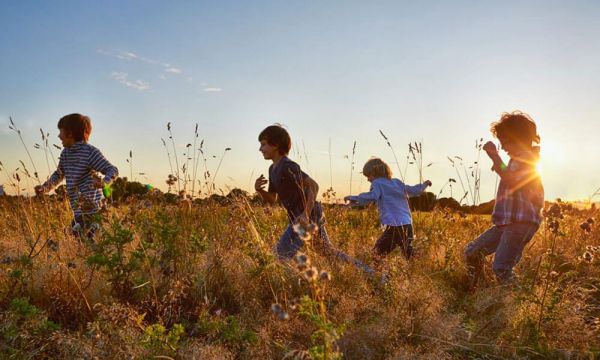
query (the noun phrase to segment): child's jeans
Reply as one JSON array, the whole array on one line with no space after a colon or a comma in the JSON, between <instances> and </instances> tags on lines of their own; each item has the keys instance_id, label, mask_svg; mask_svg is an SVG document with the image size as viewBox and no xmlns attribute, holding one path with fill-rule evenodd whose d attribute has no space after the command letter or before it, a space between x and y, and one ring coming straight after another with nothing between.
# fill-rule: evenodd
<instances>
[{"instance_id":1,"label":"child's jeans","mask_svg":"<svg viewBox=\"0 0 600 360\"><path fill-rule=\"evenodd\" d=\"M73 235L77 237L81 240L86 240L91 243L94 243L94 238L97 231L99 230L100 226L96 218L99 214L85 214L81 215L76 215L71 223L71 231Z\"/></svg>"},{"instance_id":2,"label":"child's jeans","mask_svg":"<svg viewBox=\"0 0 600 360\"><path fill-rule=\"evenodd\" d=\"M540 226L534 223L514 223L512 224L497 226L493 226L480 235L477 239L467 244L465 251L467 266L471 276L475 279L479 276L482 270L484 257L495 252L492 269L499 282L504 284L514 281L514 275L513 268L518 262L526 245L532 238Z\"/></svg>"},{"instance_id":3,"label":"child's jeans","mask_svg":"<svg viewBox=\"0 0 600 360\"><path fill-rule=\"evenodd\" d=\"M324 227L325 221L320 202L315 204L316 224L318 227L318 231L314 239L313 245L326 254L331 254L340 259L346 262L354 264L357 268L361 269L370 275L374 274L374 270L360 261L337 249L332 244ZM299 250L304 246L304 242L294 230L293 223L289 225L279 240L276 246L276 251L277 255L280 260L285 260L293 258ZM310 220L315 221L315 219Z\"/></svg>"}]
</instances>

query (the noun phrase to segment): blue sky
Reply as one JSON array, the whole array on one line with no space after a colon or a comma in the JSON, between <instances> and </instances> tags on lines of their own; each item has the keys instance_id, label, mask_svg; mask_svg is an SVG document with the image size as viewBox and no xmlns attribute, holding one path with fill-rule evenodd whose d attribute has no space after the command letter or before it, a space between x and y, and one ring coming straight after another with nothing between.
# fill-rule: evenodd
<instances>
[{"instance_id":1,"label":"blue sky","mask_svg":"<svg viewBox=\"0 0 600 360\"><path fill-rule=\"evenodd\" d=\"M297 148L291 155L325 188L332 185L342 197L349 191L350 163L344 156L351 153L353 142L357 142L352 192L369 189L359 172L366 159L374 154L391 163L394 158L377 130L382 129L391 140L403 165L409 141L422 141L424 150L425 176L433 181L436 194L448 178L457 176L446 157L460 155L468 165L475 160L475 138L490 139L489 126L503 111L525 110L537 121L542 139L542 172L548 198L584 199L600 186L600 174L594 165L600 146L596 138L600 131L600 4L594 1L465 1L381 2L283 1L259 2L57 1L51 2L5 1L0 14L0 160L10 173L27 157L16 135L8 129L8 116L12 116L30 147L40 142L39 127L47 130L58 145L56 123L61 116L77 111L91 116L94 127L91 140L125 175L129 175L128 153L133 150L134 162L134 178L163 188L170 169L161 139L167 137L166 123L171 122L180 157L198 122L200 138L205 140L209 168L213 173L225 148L230 146L217 176L217 186L250 188L251 178L267 172L268 165L258 151L257 133L275 121L287 125ZM493 197L495 180L486 158L482 160L482 200ZM31 149L39 171L44 179L48 172L42 150ZM407 183L418 181L416 169L409 165ZM329 142L332 162L330 174Z\"/></svg>"}]
</instances>

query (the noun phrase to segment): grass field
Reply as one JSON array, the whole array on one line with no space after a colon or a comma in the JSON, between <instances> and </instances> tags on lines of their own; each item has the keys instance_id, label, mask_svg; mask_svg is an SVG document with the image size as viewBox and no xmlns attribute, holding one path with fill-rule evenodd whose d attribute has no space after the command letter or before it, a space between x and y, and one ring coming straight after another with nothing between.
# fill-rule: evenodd
<instances>
[{"instance_id":1,"label":"grass field","mask_svg":"<svg viewBox=\"0 0 600 360\"><path fill-rule=\"evenodd\" d=\"M282 263L273 258L272 247L287 224L283 208L250 205L243 197L227 204L171 205L152 198L138 199L107 209L95 246L81 243L64 231L72 219L67 204L57 198L32 199L0 197L0 242L2 253L0 269L0 351L4 358L81 358L85 359L146 358L262 359L301 358L391 359L534 358L599 358L600 349L600 233L596 228L599 215L596 210L577 210L562 202L546 213L545 223L529 244L518 267L519 287L500 287L491 275L474 290L467 289L462 255L465 244L489 226L489 217L440 211L413 213L416 230L416 257L408 263L399 252L389 256L380 269L390 273L387 285L360 272L351 265L321 256L307 245L305 252L311 264ZM369 264L374 264L370 251L380 231L375 208L358 210L326 205L327 229L335 245Z\"/></svg>"}]
</instances>

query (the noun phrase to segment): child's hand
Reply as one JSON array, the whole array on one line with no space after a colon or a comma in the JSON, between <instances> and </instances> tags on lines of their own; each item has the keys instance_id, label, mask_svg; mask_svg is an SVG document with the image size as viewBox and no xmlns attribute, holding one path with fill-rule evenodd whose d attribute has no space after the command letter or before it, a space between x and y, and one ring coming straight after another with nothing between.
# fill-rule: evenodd
<instances>
[{"instance_id":1,"label":"child's hand","mask_svg":"<svg viewBox=\"0 0 600 360\"><path fill-rule=\"evenodd\" d=\"M345 201L343 202L349 202L351 204L355 204L358 202L355 200L351 199L351 196L345 196L343 200Z\"/></svg>"},{"instance_id":2,"label":"child's hand","mask_svg":"<svg viewBox=\"0 0 600 360\"><path fill-rule=\"evenodd\" d=\"M44 194L45 192L45 190L43 186L41 185L36 185L34 189L37 196L40 196Z\"/></svg>"},{"instance_id":3,"label":"child's hand","mask_svg":"<svg viewBox=\"0 0 600 360\"><path fill-rule=\"evenodd\" d=\"M427 186L427 187L431 187L432 186L432 182L430 180L426 180L423 184Z\"/></svg>"},{"instance_id":4,"label":"child's hand","mask_svg":"<svg viewBox=\"0 0 600 360\"><path fill-rule=\"evenodd\" d=\"M96 188L102 189L103 188L105 184L103 180L99 178L95 178L93 181L93 186Z\"/></svg>"},{"instance_id":5,"label":"child's hand","mask_svg":"<svg viewBox=\"0 0 600 360\"><path fill-rule=\"evenodd\" d=\"M485 143L482 148L487 153L490 155L497 154L498 152L498 151L495 144L493 142L489 141Z\"/></svg>"},{"instance_id":6,"label":"child's hand","mask_svg":"<svg viewBox=\"0 0 600 360\"><path fill-rule=\"evenodd\" d=\"M258 191L264 191L264 186L267 184L268 180L261 174L259 178L256 179L255 184L255 190Z\"/></svg>"}]
</instances>

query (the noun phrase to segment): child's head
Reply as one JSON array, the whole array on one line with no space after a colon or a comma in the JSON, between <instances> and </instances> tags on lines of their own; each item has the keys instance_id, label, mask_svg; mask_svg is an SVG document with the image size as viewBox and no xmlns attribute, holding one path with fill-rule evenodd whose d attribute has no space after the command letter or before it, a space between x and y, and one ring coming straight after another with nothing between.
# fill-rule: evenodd
<instances>
[{"instance_id":1,"label":"child's head","mask_svg":"<svg viewBox=\"0 0 600 360\"><path fill-rule=\"evenodd\" d=\"M258 139L261 144L261 151L264 155L263 147L270 146L275 147L279 155L287 155L291 148L291 139L289 134L280 124L276 124L267 127L259 134Z\"/></svg>"},{"instance_id":2,"label":"child's head","mask_svg":"<svg viewBox=\"0 0 600 360\"><path fill-rule=\"evenodd\" d=\"M535 123L528 114L519 111L515 111L511 113L503 113L499 120L491 124L491 131L499 140L503 149L510 153L522 150L528 150L532 149L533 143L540 143L540 137L537 133L537 129Z\"/></svg>"},{"instance_id":3,"label":"child's head","mask_svg":"<svg viewBox=\"0 0 600 360\"><path fill-rule=\"evenodd\" d=\"M71 146L76 142L83 141L87 142L92 130L91 122L89 117L77 113L73 113L65 116L60 119L58 123L58 128L60 131L59 137L63 143L63 146Z\"/></svg>"},{"instance_id":4,"label":"child's head","mask_svg":"<svg viewBox=\"0 0 600 360\"><path fill-rule=\"evenodd\" d=\"M367 161L363 167L362 173L371 181L374 179L383 177L388 179L392 179L392 172L389 166L382 160L378 158L373 157Z\"/></svg>"}]
</instances>

